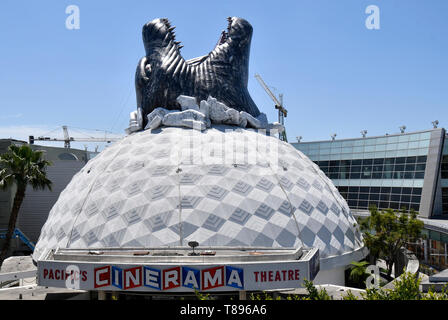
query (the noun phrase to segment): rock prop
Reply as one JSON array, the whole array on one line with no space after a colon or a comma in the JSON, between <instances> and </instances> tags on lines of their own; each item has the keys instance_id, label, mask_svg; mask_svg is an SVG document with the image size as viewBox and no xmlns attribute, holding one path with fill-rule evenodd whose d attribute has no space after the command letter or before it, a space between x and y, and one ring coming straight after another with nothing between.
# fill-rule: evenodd
<instances>
[{"instance_id":1,"label":"rock prop","mask_svg":"<svg viewBox=\"0 0 448 320\"><path fill-rule=\"evenodd\" d=\"M175 111L162 108L157 108L147 115L147 124L145 129L155 130L161 126L174 127L183 127L204 130L211 127L212 124L221 124L232 125L243 128L265 129L276 130L282 133L283 126L278 123L268 124L266 116L263 112L257 118L244 111L239 111L235 109L227 107L224 103L218 101L216 98L209 96L207 100L202 100L198 106L195 98L183 95L180 95L176 100L180 105L182 111ZM131 115L130 126L128 129L129 133L141 130L136 123L135 117Z\"/></svg>"}]
</instances>

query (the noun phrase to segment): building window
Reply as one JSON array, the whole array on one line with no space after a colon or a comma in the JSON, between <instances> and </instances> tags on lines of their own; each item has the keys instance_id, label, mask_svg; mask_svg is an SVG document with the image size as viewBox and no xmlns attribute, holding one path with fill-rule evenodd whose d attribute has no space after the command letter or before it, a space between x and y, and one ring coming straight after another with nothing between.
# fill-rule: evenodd
<instances>
[{"instance_id":1,"label":"building window","mask_svg":"<svg viewBox=\"0 0 448 320\"><path fill-rule=\"evenodd\" d=\"M346 200L350 208L355 209L368 209L370 205L374 205L380 209L386 209L390 208L395 209L401 209L405 208L407 212L412 209L418 212L421 198L421 188L393 187L354 187L340 186L338 189L340 193ZM447 206L448 204L448 188L446 188L446 193Z\"/></svg>"},{"instance_id":2,"label":"building window","mask_svg":"<svg viewBox=\"0 0 448 320\"><path fill-rule=\"evenodd\" d=\"M442 208L443 214L448 214L448 188L442 188Z\"/></svg>"},{"instance_id":3,"label":"building window","mask_svg":"<svg viewBox=\"0 0 448 320\"><path fill-rule=\"evenodd\" d=\"M448 179L448 155L443 155L442 159L441 168L441 173L442 179Z\"/></svg>"},{"instance_id":4,"label":"building window","mask_svg":"<svg viewBox=\"0 0 448 320\"><path fill-rule=\"evenodd\" d=\"M314 161L330 179L416 179L423 179L426 166L426 156L421 156L417 157L413 156L411 157L387 158L355 160L343 160L321 161ZM448 179L448 157L446 165L447 169L446 174Z\"/></svg>"}]
</instances>

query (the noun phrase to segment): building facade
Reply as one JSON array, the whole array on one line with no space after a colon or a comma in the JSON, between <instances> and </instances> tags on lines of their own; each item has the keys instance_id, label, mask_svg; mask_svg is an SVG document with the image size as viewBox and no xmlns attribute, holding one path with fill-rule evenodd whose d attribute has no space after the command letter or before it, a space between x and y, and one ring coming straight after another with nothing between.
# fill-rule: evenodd
<instances>
[{"instance_id":1,"label":"building facade","mask_svg":"<svg viewBox=\"0 0 448 320\"><path fill-rule=\"evenodd\" d=\"M406 208L406 210L414 209L423 218L448 218L448 145L445 144L446 132L442 127L430 130L373 137L366 137L350 139L292 143L292 145L309 157L334 183L343 197L347 200L349 207L354 210L367 210L370 205L375 205L381 209L389 208L398 209Z\"/></svg>"},{"instance_id":2,"label":"building facade","mask_svg":"<svg viewBox=\"0 0 448 320\"><path fill-rule=\"evenodd\" d=\"M365 137L350 139L292 143L292 145L305 154L331 179L354 213L361 216L366 215L369 205L375 205L381 209L391 208L396 209L416 210L424 223L423 237L415 243L409 244L409 248L414 252L423 264L439 270L448 268L448 174L448 147L446 130L441 127L430 130L373 137Z\"/></svg>"}]
</instances>

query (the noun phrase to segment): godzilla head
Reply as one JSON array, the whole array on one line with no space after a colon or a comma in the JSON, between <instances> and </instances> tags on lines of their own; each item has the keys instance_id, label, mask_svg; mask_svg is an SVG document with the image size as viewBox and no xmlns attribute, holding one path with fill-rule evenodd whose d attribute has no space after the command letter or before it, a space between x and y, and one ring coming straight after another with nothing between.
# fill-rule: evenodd
<instances>
[{"instance_id":1,"label":"godzilla head","mask_svg":"<svg viewBox=\"0 0 448 320\"><path fill-rule=\"evenodd\" d=\"M193 96L199 101L211 96L231 107L240 111L245 111L255 116L259 116L259 111L249 94L247 90L250 46L253 28L245 19L229 16L227 29L222 32L216 46L209 54L189 60L185 60L180 53L181 45L176 39L174 29L169 20L165 18L154 19L143 26L142 34L146 55L140 60L136 74L136 82L137 104L143 111L144 116L157 107L163 107L169 109L181 109L175 99L180 95Z\"/></svg>"}]
</instances>

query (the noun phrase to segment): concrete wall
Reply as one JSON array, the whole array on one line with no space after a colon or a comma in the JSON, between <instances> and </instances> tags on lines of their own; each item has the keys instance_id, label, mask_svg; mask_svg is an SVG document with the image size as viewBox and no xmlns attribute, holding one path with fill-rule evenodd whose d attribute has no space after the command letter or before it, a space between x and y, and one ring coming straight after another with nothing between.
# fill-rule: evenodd
<instances>
[{"instance_id":1,"label":"concrete wall","mask_svg":"<svg viewBox=\"0 0 448 320\"><path fill-rule=\"evenodd\" d=\"M343 266L344 267L340 267L329 270L320 270L313 282L315 285L326 284L331 284L336 285L345 286L345 267Z\"/></svg>"},{"instance_id":2,"label":"concrete wall","mask_svg":"<svg viewBox=\"0 0 448 320\"><path fill-rule=\"evenodd\" d=\"M57 200L59 195L71 180L74 175L84 166L84 163L79 161L53 161L53 165L47 168L47 176L52 182L52 191L46 190L42 191L42 190L35 191L29 185L27 188L26 195L21 207L17 224L17 226L31 241L36 242L40 234L41 229L45 222L51 209Z\"/></svg>"},{"instance_id":3,"label":"concrete wall","mask_svg":"<svg viewBox=\"0 0 448 320\"><path fill-rule=\"evenodd\" d=\"M445 129L436 129L431 132L430 142L427 159L420 205L419 215L424 218L429 218L432 216L442 214L441 199L441 189L440 192L440 201L436 201L436 197L437 191L440 186L438 183L440 176L441 158L443 149L443 145L445 133Z\"/></svg>"}]
</instances>

